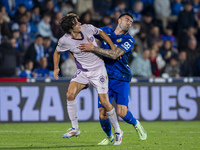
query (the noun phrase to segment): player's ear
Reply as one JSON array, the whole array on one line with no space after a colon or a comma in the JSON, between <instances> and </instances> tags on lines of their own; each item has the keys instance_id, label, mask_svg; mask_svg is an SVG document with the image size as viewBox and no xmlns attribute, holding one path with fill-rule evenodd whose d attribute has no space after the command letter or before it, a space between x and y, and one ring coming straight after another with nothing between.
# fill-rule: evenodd
<instances>
[{"instance_id":1,"label":"player's ear","mask_svg":"<svg viewBox=\"0 0 200 150\"><path fill-rule=\"evenodd\" d=\"M121 19L120 17L118 20L118 24L121 20Z\"/></svg>"}]
</instances>

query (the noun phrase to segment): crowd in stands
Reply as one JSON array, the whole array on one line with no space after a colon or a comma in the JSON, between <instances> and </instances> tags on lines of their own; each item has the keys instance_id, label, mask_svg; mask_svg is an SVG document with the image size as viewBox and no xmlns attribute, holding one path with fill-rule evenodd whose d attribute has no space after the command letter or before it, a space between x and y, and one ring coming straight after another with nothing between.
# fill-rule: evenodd
<instances>
[{"instance_id":1,"label":"crowd in stands","mask_svg":"<svg viewBox=\"0 0 200 150\"><path fill-rule=\"evenodd\" d=\"M200 76L200 0L0 0L0 77L52 77L53 69L53 54L59 38L64 34L59 26L59 22L62 17L71 12L79 14L79 21L83 24L92 24L97 27L108 26L114 28L117 26L117 20L121 13L126 12L130 12L133 16L133 23L129 31L136 41L128 62L134 77L173 77L177 78L182 77L196 77ZM76 69L76 65L70 52L61 53L60 67L61 69L60 76L67 77L72 77Z\"/></svg>"}]
</instances>

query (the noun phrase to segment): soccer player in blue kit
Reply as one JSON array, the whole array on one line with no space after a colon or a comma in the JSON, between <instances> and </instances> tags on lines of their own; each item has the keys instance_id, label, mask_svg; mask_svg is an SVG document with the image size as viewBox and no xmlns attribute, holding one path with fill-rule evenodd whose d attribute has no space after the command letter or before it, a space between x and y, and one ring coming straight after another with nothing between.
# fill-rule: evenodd
<instances>
[{"instance_id":1,"label":"soccer player in blue kit","mask_svg":"<svg viewBox=\"0 0 200 150\"><path fill-rule=\"evenodd\" d=\"M128 65L128 58L131 53L133 46L135 42L134 38L128 33L128 30L132 24L133 20L133 16L129 13L124 13L119 16L118 24L115 30L109 27L103 27L100 29L108 34L112 41L116 46L115 50L111 50L108 44L102 41L102 48L94 46L88 38L89 43L80 43L79 48L83 51L91 51L98 54L105 56L104 59L109 79L109 100L112 104L113 97L117 105L117 114L125 121L129 124L132 124L135 128L137 133L141 140L146 140L147 136L146 132L139 121L134 118L132 114L128 109L129 95L129 87L132 76L131 70ZM105 133L106 133L107 137L101 141L98 145L107 145L114 140L113 133L112 135L111 125L107 116L105 108L101 105L100 100L98 104L100 118L100 122L101 126ZM118 138L117 143L115 141L115 145L120 145L122 141L123 133L120 137L116 132L115 134L115 138Z\"/></svg>"}]
</instances>

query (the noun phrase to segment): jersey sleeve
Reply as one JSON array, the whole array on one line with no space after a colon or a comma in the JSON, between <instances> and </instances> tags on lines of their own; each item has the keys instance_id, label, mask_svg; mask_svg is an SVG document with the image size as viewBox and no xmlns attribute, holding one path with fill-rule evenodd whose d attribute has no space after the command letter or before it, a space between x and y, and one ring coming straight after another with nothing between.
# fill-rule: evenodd
<instances>
[{"instance_id":1,"label":"jersey sleeve","mask_svg":"<svg viewBox=\"0 0 200 150\"><path fill-rule=\"evenodd\" d=\"M62 39L63 38L59 39L56 49L59 53L60 52L68 51L69 49L66 44L63 43Z\"/></svg>"},{"instance_id":2,"label":"jersey sleeve","mask_svg":"<svg viewBox=\"0 0 200 150\"><path fill-rule=\"evenodd\" d=\"M90 24L88 24L87 26L88 30L89 28L91 32L92 30L93 35L99 35L100 29Z\"/></svg>"},{"instance_id":3,"label":"jersey sleeve","mask_svg":"<svg viewBox=\"0 0 200 150\"><path fill-rule=\"evenodd\" d=\"M124 50L125 54L126 53L130 51L132 51L133 46L135 42L136 41L132 38L125 38L122 43L117 46Z\"/></svg>"}]
</instances>

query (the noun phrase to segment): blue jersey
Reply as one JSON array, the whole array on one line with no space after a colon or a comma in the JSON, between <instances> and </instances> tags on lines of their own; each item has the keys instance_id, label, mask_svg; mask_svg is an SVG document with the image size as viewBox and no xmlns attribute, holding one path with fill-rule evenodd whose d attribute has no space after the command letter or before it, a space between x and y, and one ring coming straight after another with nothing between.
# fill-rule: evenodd
<instances>
[{"instance_id":1,"label":"blue jersey","mask_svg":"<svg viewBox=\"0 0 200 150\"><path fill-rule=\"evenodd\" d=\"M100 29L107 33L116 47L119 47L124 50L125 54L122 56L122 59L116 60L118 59L114 60L109 58L104 57L104 60L106 67L108 75L108 77L114 79L122 81L131 81L132 75L131 71L128 65L128 58L132 51L133 46L135 42L134 38L127 32L127 33L121 35L117 35L114 33L114 29L109 27L102 27ZM102 41L102 39L100 39L102 43L102 48L106 49L110 49L109 45L105 42Z\"/></svg>"}]
</instances>

